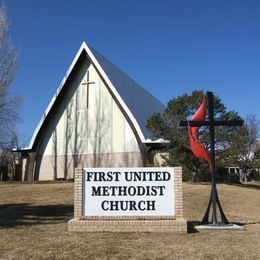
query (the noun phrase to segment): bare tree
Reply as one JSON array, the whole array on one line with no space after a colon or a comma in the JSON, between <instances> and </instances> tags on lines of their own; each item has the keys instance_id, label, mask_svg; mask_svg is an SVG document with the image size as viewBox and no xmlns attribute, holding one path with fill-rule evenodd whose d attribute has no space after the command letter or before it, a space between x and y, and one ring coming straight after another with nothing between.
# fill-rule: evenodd
<instances>
[{"instance_id":1,"label":"bare tree","mask_svg":"<svg viewBox=\"0 0 260 260\"><path fill-rule=\"evenodd\" d=\"M258 143L259 126L259 122L256 116L257 115L248 115L245 121L245 125L247 132L246 138L242 139L244 140L244 149L242 153L240 154L240 158L239 162L240 170L239 174L240 176L240 182L246 182L252 178L252 174L255 172L255 168L257 168L259 164L259 159L256 155Z\"/></svg>"},{"instance_id":2,"label":"bare tree","mask_svg":"<svg viewBox=\"0 0 260 260\"><path fill-rule=\"evenodd\" d=\"M259 131L259 121L257 119L256 115L248 115L246 119L246 126L248 130L249 139L248 142L248 147L249 151L255 152L257 144L257 139Z\"/></svg>"},{"instance_id":3,"label":"bare tree","mask_svg":"<svg viewBox=\"0 0 260 260\"><path fill-rule=\"evenodd\" d=\"M18 56L18 52L12 42L9 32L9 26L6 8L3 4L0 8L0 148L5 147L10 147L14 134L15 124L19 119L19 108L21 99L18 95L14 96L10 94L10 86L15 74L16 69L17 65Z\"/></svg>"}]
</instances>

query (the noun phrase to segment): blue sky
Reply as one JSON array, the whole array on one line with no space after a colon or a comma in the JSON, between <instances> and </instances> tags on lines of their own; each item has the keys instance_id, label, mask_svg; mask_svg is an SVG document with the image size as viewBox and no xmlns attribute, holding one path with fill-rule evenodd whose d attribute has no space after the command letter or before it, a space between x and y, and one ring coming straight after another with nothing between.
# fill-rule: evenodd
<instances>
[{"instance_id":1,"label":"blue sky","mask_svg":"<svg viewBox=\"0 0 260 260\"><path fill-rule=\"evenodd\" d=\"M165 104L172 98L197 89L212 91L222 99L228 109L237 111L241 116L245 117L249 114L255 114L260 120L260 1L256 0L181 0L177 1L173 0L74 0L7 0L6 4L11 26L11 35L14 43L21 53L19 64L15 79L12 85L12 91L22 95L24 100L21 110L22 121L19 128L25 139L29 140L78 49L84 40L139 83Z\"/></svg>"}]
</instances>

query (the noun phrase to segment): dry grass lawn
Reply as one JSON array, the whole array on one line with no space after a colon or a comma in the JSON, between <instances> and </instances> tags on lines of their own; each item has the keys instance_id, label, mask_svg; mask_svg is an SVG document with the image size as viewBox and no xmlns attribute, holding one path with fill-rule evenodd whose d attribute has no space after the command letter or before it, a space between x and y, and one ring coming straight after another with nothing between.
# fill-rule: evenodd
<instances>
[{"instance_id":1,"label":"dry grass lawn","mask_svg":"<svg viewBox=\"0 0 260 260\"><path fill-rule=\"evenodd\" d=\"M260 185L234 186L223 184L218 185L221 202L229 221L240 223L245 227L243 231L208 231L194 232L192 225L201 220L207 206L210 188L209 184L184 184L184 211L185 217L189 222L189 233L181 235L146 233L68 233L67 228L67 221L73 217L73 183L55 183L0 183L0 259L260 259Z\"/></svg>"}]
</instances>

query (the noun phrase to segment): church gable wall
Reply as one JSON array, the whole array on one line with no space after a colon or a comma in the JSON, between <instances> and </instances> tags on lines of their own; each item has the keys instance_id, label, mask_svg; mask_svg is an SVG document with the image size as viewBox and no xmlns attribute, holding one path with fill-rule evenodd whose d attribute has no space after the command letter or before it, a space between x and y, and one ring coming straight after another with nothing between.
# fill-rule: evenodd
<instances>
[{"instance_id":1,"label":"church gable wall","mask_svg":"<svg viewBox=\"0 0 260 260\"><path fill-rule=\"evenodd\" d=\"M51 118L38 145L36 153L35 177L41 179L66 178L73 178L73 169L80 163L86 166L100 166L104 167L109 166L140 166L142 163L139 146L132 129L98 73L93 65L86 60L78 71L74 78L66 88L66 92L62 94L62 99L56 109Z\"/></svg>"}]
</instances>

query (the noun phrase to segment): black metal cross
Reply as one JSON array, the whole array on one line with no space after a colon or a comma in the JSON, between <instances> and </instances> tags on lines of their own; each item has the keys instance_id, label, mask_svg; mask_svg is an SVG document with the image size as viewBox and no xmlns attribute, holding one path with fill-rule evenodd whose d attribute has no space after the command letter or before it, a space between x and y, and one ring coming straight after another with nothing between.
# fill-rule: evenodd
<instances>
[{"instance_id":1,"label":"black metal cross","mask_svg":"<svg viewBox=\"0 0 260 260\"><path fill-rule=\"evenodd\" d=\"M210 119L207 121L181 121L179 126L209 126L210 139L211 145L211 159L212 163L211 172L211 193L210 198L207 209L202 221L202 224L217 226L227 225L229 223L224 213L220 203L217 191L216 183L215 162L215 132L214 130L215 126L243 126L243 120L238 120L218 121L214 120L214 97L212 92L207 92L208 117ZM209 217L211 206L212 208L212 221L209 221ZM219 222L218 219L217 208L219 210L220 220Z\"/></svg>"}]
</instances>

